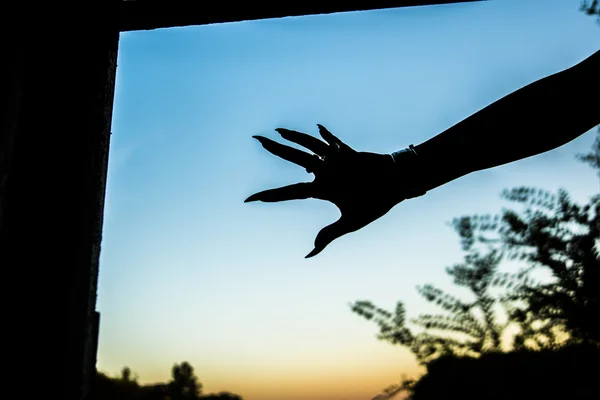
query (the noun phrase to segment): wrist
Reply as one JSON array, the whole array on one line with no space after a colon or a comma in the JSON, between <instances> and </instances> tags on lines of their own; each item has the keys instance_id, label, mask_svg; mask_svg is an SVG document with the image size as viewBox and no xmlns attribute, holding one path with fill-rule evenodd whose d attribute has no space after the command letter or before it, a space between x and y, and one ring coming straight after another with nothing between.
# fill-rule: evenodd
<instances>
[{"instance_id":1,"label":"wrist","mask_svg":"<svg viewBox=\"0 0 600 400\"><path fill-rule=\"evenodd\" d=\"M398 195L402 200L421 196L426 193L426 186L423 180L424 165L422 160L414 146L412 144L404 149L391 153L394 181L392 184L396 186Z\"/></svg>"},{"instance_id":2,"label":"wrist","mask_svg":"<svg viewBox=\"0 0 600 400\"><path fill-rule=\"evenodd\" d=\"M404 157L405 158L409 157L412 159L417 159L418 157L415 147L411 144L409 147L392 153L390 154L395 164L402 162Z\"/></svg>"}]
</instances>

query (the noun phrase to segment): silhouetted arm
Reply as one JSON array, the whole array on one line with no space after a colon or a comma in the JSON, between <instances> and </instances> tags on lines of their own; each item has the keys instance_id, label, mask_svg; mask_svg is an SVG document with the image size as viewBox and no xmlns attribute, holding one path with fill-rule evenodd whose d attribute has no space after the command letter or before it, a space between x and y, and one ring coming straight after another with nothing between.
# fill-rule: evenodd
<instances>
[{"instance_id":1,"label":"silhouetted arm","mask_svg":"<svg viewBox=\"0 0 600 400\"><path fill-rule=\"evenodd\" d=\"M585 60L570 68L534 82L502 98L429 140L415 147L424 173L419 178L427 191L470 173L508 163L542 153L554 149L571 141L600 123L600 50Z\"/></svg>"},{"instance_id":2,"label":"silhouetted arm","mask_svg":"<svg viewBox=\"0 0 600 400\"><path fill-rule=\"evenodd\" d=\"M334 240L348 233L359 230L384 215L397 204L405 200L423 195L428 191L470 173L508 163L548 151L565 144L600 124L600 103L596 97L600 92L600 50L575 66L532 83L502 98L431 139L409 150L388 155L354 150L319 124L319 132L323 141L304 133L281 128L276 129L281 137L309 149L313 154L281 144L262 136L254 136L268 152L300 166L315 176L314 180L261 191L250 196L245 201L277 202L312 198L329 201L337 206L341 213L340 218L320 231L315 239L314 248L306 257L311 257L319 253Z\"/></svg>"}]
</instances>

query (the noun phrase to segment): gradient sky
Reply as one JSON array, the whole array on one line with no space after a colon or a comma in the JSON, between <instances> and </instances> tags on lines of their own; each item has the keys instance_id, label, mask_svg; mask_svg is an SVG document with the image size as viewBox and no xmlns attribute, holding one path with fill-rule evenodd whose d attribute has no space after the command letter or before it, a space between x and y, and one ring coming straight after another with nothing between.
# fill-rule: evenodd
<instances>
[{"instance_id":1,"label":"gradient sky","mask_svg":"<svg viewBox=\"0 0 600 400\"><path fill-rule=\"evenodd\" d=\"M419 371L409 351L375 340L376 326L350 312L348 302L366 298L391 309L399 298L405 301L410 317L431 309L414 290L417 284L432 283L454 291L443 268L462 259L458 238L446 222L459 215L499 211L505 203L498 197L504 187L531 185L553 190L563 186L580 202L599 190L598 178L590 168L574 159L576 153L588 151L595 137L591 131L557 150L508 165L473 174L396 207L388 215L363 229L338 240L313 259L305 260L318 230L339 217L335 206L314 199L277 204L243 203L244 198L257 191L311 178L303 169L268 154L251 136L259 133L279 140L273 129L280 126L315 134L319 122L356 149L384 153L422 142L501 97L533 81L576 64L600 48L600 26L578 10L579 0L498 0L485 2L267 20L121 34L99 285L98 307L101 317L98 369L115 375L126 364L145 382L167 381L173 363L189 360L208 392L227 390L240 394L247 400L365 400L404 374L413 375Z\"/></svg>"}]
</instances>

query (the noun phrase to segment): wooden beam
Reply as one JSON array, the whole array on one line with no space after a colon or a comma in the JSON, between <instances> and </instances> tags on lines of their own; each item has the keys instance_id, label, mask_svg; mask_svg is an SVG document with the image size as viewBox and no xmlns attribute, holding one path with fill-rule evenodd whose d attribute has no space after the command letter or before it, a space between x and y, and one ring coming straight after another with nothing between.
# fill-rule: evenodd
<instances>
[{"instance_id":1,"label":"wooden beam","mask_svg":"<svg viewBox=\"0 0 600 400\"><path fill-rule=\"evenodd\" d=\"M6 343L18 350L18 359L34 365L48 365L33 386L52 388L53 395L64 400L84 400L89 393L89 383L94 377L96 354L96 305L98 272L102 227L119 34L118 27L118 12L121 0L88 1L74 19L66 1L58 1L48 6L50 18L33 21L25 6L12 13L10 33L0 37L3 51L3 72L0 76L0 176L0 257L4 286L14 291L4 313ZM18 373L9 380L27 391L28 383Z\"/></svg>"},{"instance_id":2,"label":"wooden beam","mask_svg":"<svg viewBox=\"0 0 600 400\"><path fill-rule=\"evenodd\" d=\"M149 30L163 28L231 22L297 16L323 14L415 6L434 5L482 1L486 0L383 0L325 1L263 2L259 4L252 2L241 2L237 3L221 1L159 0L122 0L120 14L120 31Z\"/></svg>"}]
</instances>

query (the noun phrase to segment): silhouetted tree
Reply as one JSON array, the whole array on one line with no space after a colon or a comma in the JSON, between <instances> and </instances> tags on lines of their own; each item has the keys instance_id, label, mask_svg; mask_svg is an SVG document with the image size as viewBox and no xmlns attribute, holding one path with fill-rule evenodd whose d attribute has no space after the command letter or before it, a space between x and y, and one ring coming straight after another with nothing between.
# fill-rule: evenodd
<instances>
[{"instance_id":1,"label":"silhouetted tree","mask_svg":"<svg viewBox=\"0 0 600 400\"><path fill-rule=\"evenodd\" d=\"M171 400L195 400L200 399L202 388L202 384L198 382L198 380L194 373L193 367L187 362L183 362L180 364L175 364L172 369L172 379L168 384L168 390Z\"/></svg>"},{"instance_id":2,"label":"silhouetted tree","mask_svg":"<svg viewBox=\"0 0 600 400\"><path fill-rule=\"evenodd\" d=\"M393 384L384 389L381 394L379 394L370 400L386 400L391 399L402 393L413 393L415 385L417 381L413 379L408 379L402 376L401 383L397 384Z\"/></svg>"},{"instance_id":3,"label":"silhouetted tree","mask_svg":"<svg viewBox=\"0 0 600 400\"><path fill-rule=\"evenodd\" d=\"M600 193L592 197L587 204L581 205L571 200L566 191L560 190L555 194L531 188L519 188L504 193L505 197L514 202L526 204L524 212L504 211L503 224L495 233L499 236L503 247L513 259L518 258L527 262L531 268L543 268L551 272L553 281L541 284L528 281L519 281L513 277L508 282L515 286L509 297L515 305L511 311L511 318L520 323L529 323L536 321L564 327L572 341L600 345ZM592 152L579 158L598 170L600 177L600 130Z\"/></svg>"},{"instance_id":4,"label":"silhouetted tree","mask_svg":"<svg viewBox=\"0 0 600 400\"><path fill-rule=\"evenodd\" d=\"M204 395L200 398L203 400L243 400L241 396L232 393L226 392L222 392L215 394Z\"/></svg>"},{"instance_id":5,"label":"silhouetted tree","mask_svg":"<svg viewBox=\"0 0 600 400\"><path fill-rule=\"evenodd\" d=\"M112 378L101 372L96 372L96 380L94 385L95 391L96 400L110 399L119 400L133 400L139 398L140 385L138 383L136 378L129 367L124 367L121 371L120 376Z\"/></svg>"},{"instance_id":6,"label":"silhouetted tree","mask_svg":"<svg viewBox=\"0 0 600 400\"><path fill-rule=\"evenodd\" d=\"M133 384L137 384L137 377L136 375L132 373L131 369L126 366L121 370L121 374L120 378L121 382L125 383L125 384L129 383Z\"/></svg>"},{"instance_id":7,"label":"silhouetted tree","mask_svg":"<svg viewBox=\"0 0 600 400\"><path fill-rule=\"evenodd\" d=\"M95 389L95 400L243 400L242 396L227 392L222 392L215 394L202 395L202 385L194 373L193 367L187 362L183 362L180 364L175 364L172 368L172 379L167 383L159 383L155 384L139 385L137 381L137 376L133 373L129 367L124 367L121 371L120 376L112 378L101 372L96 372Z\"/></svg>"},{"instance_id":8,"label":"silhouetted tree","mask_svg":"<svg viewBox=\"0 0 600 400\"><path fill-rule=\"evenodd\" d=\"M410 400L458 399L463 400L531 400L535 399L554 400L592 400L598 398L598 370L596 363L600 356L600 348L580 345L570 345L559 349L534 351L528 350L521 350L503 353L497 352L484 353L480 358L443 356L427 364L427 373L411 387Z\"/></svg>"},{"instance_id":9,"label":"silhouetted tree","mask_svg":"<svg viewBox=\"0 0 600 400\"><path fill-rule=\"evenodd\" d=\"M120 379L125 382L129 382L131 379L131 369L128 367L124 367L121 371L121 377Z\"/></svg>"},{"instance_id":10,"label":"silhouetted tree","mask_svg":"<svg viewBox=\"0 0 600 400\"><path fill-rule=\"evenodd\" d=\"M462 264L447 268L456 285L468 288L474 296L472 301L460 300L431 285L418 288L420 294L443 309L445 313L437 315L422 315L411 321L417 326L425 329L417 334L407 327L404 304L398 301L394 314L367 301L358 301L350 305L353 312L377 323L380 331L377 338L410 348L420 363L426 364L442 356L476 356L501 351L500 340L502 332L511 322L521 327L512 344L513 349L525 349L556 348L567 343L600 344L600 194L593 196L587 204L580 205L571 200L564 189L554 193L533 188L519 187L501 193L505 199L522 207L521 211L505 210L497 216L483 215L467 216L455 219L451 224L459 235L463 250L467 253ZM577 156L600 172L600 129L591 153ZM525 265L516 273L511 274L498 272L498 266L503 259L521 262ZM552 280L545 282L534 281L530 276L536 268L551 272ZM498 313L500 307L506 310L507 323L498 323ZM492 289L504 288L504 293L492 295ZM559 341L561 332L567 334L564 342ZM395 387L398 391L402 384Z\"/></svg>"},{"instance_id":11,"label":"silhouetted tree","mask_svg":"<svg viewBox=\"0 0 600 400\"><path fill-rule=\"evenodd\" d=\"M482 352L500 350L502 333L507 324L498 322L496 309L500 302L498 297L494 297L490 292L500 259L497 251L492 251L483 256L474 251L466 255L464 263L447 268L447 273L453 276L455 285L468 288L473 295L474 300L466 301L448 294L432 285L425 285L418 288L419 293L427 300L434 303L446 312L435 315L428 314L419 316L411 322L424 330L416 334L406 325L405 306L401 301L397 302L395 313L380 308L367 301L357 301L351 305L351 310L367 319L372 319L378 324L380 331L378 338L394 344L406 346L413 352L420 363L424 364L442 355L462 355L479 356Z\"/></svg>"}]
</instances>

